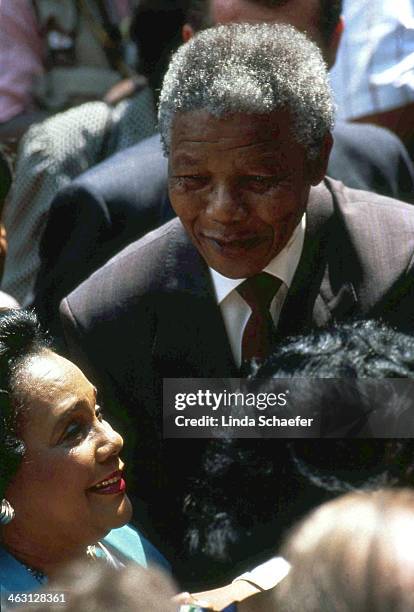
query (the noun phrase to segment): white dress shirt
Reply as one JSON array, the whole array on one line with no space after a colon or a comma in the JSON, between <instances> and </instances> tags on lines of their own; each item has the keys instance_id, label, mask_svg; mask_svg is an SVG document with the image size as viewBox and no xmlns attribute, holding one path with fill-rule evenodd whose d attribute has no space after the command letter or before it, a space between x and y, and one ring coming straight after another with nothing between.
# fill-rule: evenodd
<instances>
[{"instance_id":1,"label":"white dress shirt","mask_svg":"<svg viewBox=\"0 0 414 612\"><path fill-rule=\"evenodd\" d=\"M233 279L224 276L210 267L211 275L215 291L217 302L220 308L236 365L240 368L241 362L241 345L244 328L251 314L251 309L235 289L246 279ZM280 279L282 283L271 303L270 312L276 328L279 319L280 313L299 262L303 247L306 224L306 217L304 214L287 244L277 256L262 270Z\"/></svg>"}]
</instances>

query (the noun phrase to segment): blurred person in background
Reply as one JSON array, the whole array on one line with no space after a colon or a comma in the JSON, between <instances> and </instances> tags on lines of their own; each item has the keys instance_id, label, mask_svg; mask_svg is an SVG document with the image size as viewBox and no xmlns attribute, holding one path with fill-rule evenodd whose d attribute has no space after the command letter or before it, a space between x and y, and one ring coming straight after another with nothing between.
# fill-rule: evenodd
<instances>
[{"instance_id":1,"label":"blurred person in background","mask_svg":"<svg viewBox=\"0 0 414 612\"><path fill-rule=\"evenodd\" d=\"M338 105L339 118L365 123L372 123L389 129L399 136L414 160L414 0L344 0L344 16L346 25L336 64L331 73L333 87Z\"/></svg>"},{"instance_id":2,"label":"blurred person in background","mask_svg":"<svg viewBox=\"0 0 414 612\"><path fill-rule=\"evenodd\" d=\"M129 27L133 8L137 6L139 0L82 0L78 2L74 0L1 0L0 5L0 55L2 59L2 70L0 78L0 139L19 138L31 123L40 119L49 113L54 113L84 101L102 99L122 79L133 75L136 50L129 37Z\"/></svg>"},{"instance_id":3,"label":"blurred person in background","mask_svg":"<svg viewBox=\"0 0 414 612\"><path fill-rule=\"evenodd\" d=\"M33 302L33 286L40 264L38 248L47 220L51 202L58 191L68 185L76 176L115 153L121 151L154 133L156 129L156 117L153 90L160 87L160 79L169 60L169 52L176 44L175 39L179 34L185 17L180 2L145 0L134 10L131 28L131 41L139 50L139 63L137 67L140 76L128 81L122 81L106 100L86 103L56 115L33 126L22 140L18 151L15 181L4 211L4 222L10 238L10 245L2 285L3 289L17 298L25 307ZM115 249L118 242L123 247L125 236L131 231L120 214L117 223L117 235L111 247Z\"/></svg>"}]
</instances>

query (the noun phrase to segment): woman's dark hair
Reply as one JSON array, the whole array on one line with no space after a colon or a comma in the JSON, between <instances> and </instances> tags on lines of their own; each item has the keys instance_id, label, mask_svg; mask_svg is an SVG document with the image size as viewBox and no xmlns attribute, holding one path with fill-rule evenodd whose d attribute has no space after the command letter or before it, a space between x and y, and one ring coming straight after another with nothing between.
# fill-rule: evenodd
<instances>
[{"instance_id":1,"label":"woman's dark hair","mask_svg":"<svg viewBox=\"0 0 414 612\"><path fill-rule=\"evenodd\" d=\"M25 451L24 443L18 436L17 417L21 407L16 396L17 375L27 360L40 353L49 346L49 341L42 331L36 316L33 312L22 310L9 310L0 310L0 501L4 494L6 489L16 472L20 464Z\"/></svg>"}]
</instances>

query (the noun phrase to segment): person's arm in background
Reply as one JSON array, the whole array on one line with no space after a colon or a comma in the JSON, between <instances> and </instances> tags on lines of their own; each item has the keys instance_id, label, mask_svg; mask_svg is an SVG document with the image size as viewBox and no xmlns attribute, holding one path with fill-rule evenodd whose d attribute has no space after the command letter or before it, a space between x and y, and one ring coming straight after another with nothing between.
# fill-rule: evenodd
<instances>
[{"instance_id":1,"label":"person's arm in background","mask_svg":"<svg viewBox=\"0 0 414 612\"><path fill-rule=\"evenodd\" d=\"M4 140L12 135L12 131L19 135L19 125L26 129L33 119L37 117L36 108L32 95L33 80L44 71L43 63L44 57L44 44L37 26L35 13L29 0L0 0L0 54L2 68L0 72L0 140Z\"/></svg>"},{"instance_id":2,"label":"person's arm in background","mask_svg":"<svg viewBox=\"0 0 414 612\"><path fill-rule=\"evenodd\" d=\"M57 334L61 333L58 309L60 301L93 272L126 246L171 218L173 214L167 196L167 163L162 153L159 137L154 136L122 151L93 168L57 193L51 205L48 220L40 244L40 265L35 286L33 303L42 321L46 321L48 328Z\"/></svg>"},{"instance_id":3,"label":"person's arm in background","mask_svg":"<svg viewBox=\"0 0 414 612\"><path fill-rule=\"evenodd\" d=\"M40 267L36 282L34 306L41 321L46 322L53 335L61 336L59 313L59 302L95 270L106 261L104 246L109 235L110 225L110 217L105 203L99 195L74 183L59 192L52 204L47 225L40 246Z\"/></svg>"},{"instance_id":4,"label":"person's arm in background","mask_svg":"<svg viewBox=\"0 0 414 612\"><path fill-rule=\"evenodd\" d=\"M110 112L103 102L92 102L69 110L31 127L20 142L15 173L15 180L4 209L3 220L8 234L9 250L6 260L2 289L15 296L25 307L32 304L34 284L40 267L39 244L47 223L51 203L58 190L68 185L74 177L93 164L105 138L105 130ZM57 234L62 233L62 241L66 229L57 228Z\"/></svg>"},{"instance_id":5,"label":"person's arm in background","mask_svg":"<svg viewBox=\"0 0 414 612\"><path fill-rule=\"evenodd\" d=\"M232 604L238 604L233 607L238 612L266 612L273 608L268 604L271 599L271 592L288 573L290 568L290 564L281 557L275 557L234 579L231 583L217 589L191 594L182 594L176 598L179 603L198 606L209 610L219 611L224 610L233 612Z\"/></svg>"},{"instance_id":6,"label":"person's arm in background","mask_svg":"<svg viewBox=\"0 0 414 612\"><path fill-rule=\"evenodd\" d=\"M402 141L406 147L412 160L414 161L414 102L385 112L380 112L356 118L353 121L361 123L373 123L393 131ZM413 73L414 76L414 68Z\"/></svg>"},{"instance_id":7,"label":"person's arm in background","mask_svg":"<svg viewBox=\"0 0 414 612\"><path fill-rule=\"evenodd\" d=\"M372 124L358 124L348 121L339 121L335 127L334 132L334 146L330 157L327 174L333 178L340 180L349 187L369 191L408 202L414 204L414 165L401 141L393 132Z\"/></svg>"}]
</instances>

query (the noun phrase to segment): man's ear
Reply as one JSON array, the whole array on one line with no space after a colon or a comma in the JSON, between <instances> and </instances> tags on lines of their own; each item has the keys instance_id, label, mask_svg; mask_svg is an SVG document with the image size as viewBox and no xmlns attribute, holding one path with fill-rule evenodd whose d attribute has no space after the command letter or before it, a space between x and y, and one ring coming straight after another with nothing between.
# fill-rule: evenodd
<instances>
[{"instance_id":1,"label":"man's ear","mask_svg":"<svg viewBox=\"0 0 414 612\"><path fill-rule=\"evenodd\" d=\"M332 34L326 50L326 60L328 64L328 68L331 69L335 63L338 50L344 30L345 26L345 22L343 16L340 16L337 24Z\"/></svg>"},{"instance_id":2,"label":"man's ear","mask_svg":"<svg viewBox=\"0 0 414 612\"><path fill-rule=\"evenodd\" d=\"M320 183L326 175L330 154L333 144L333 139L332 135L329 131L324 138L320 151L315 159L311 159L308 161L309 175L309 180L312 185L316 185Z\"/></svg>"},{"instance_id":3,"label":"man's ear","mask_svg":"<svg viewBox=\"0 0 414 612\"><path fill-rule=\"evenodd\" d=\"M195 33L191 25L187 23L185 23L182 27L182 37L183 43L187 42L193 37Z\"/></svg>"}]
</instances>

